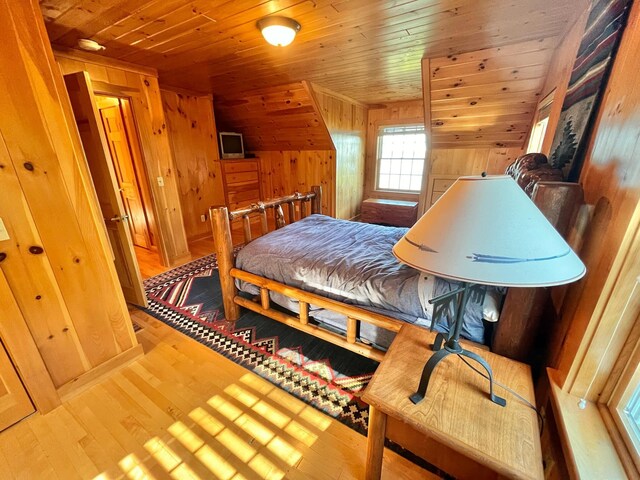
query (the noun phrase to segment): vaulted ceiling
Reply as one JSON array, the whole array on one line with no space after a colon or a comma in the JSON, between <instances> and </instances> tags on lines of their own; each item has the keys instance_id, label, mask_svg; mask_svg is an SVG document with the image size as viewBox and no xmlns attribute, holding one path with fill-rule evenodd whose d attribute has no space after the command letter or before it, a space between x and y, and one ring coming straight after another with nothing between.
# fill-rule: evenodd
<instances>
[{"instance_id":1,"label":"vaulted ceiling","mask_svg":"<svg viewBox=\"0 0 640 480\"><path fill-rule=\"evenodd\" d=\"M308 80L366 103L376 103L421 98L421 58L436 58L526 41L557 37L564 29L575 8L576 0L364 0L39 0L50 38L54 45L74 47L79 38L91 38L108 47L101 55L157 68L163 84L230 97L246 90ZM256 26L257 20L272 13L295 18L303 27L292 45L282 48L270 46L262 38Z\"/></svg>"}]
</instances>

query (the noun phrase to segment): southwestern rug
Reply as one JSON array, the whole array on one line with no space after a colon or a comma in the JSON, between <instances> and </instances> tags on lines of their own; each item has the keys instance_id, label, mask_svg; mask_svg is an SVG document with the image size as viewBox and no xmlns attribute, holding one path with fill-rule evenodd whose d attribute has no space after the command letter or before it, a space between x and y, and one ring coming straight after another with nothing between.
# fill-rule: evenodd
<instances>
[{"instance_id":1,"label":"southwestern rug","mask_svg":"<svg viewBox=\"0 0 640 480\"><path fill-rule=\"evenodd\" d=\"M209 255L144 281L149 304L147 313L257 374L344 424L366 435L368 423L368 406L358 398L374 373L378 363L256 313L245 310L231 331L226 328L215 255Z\"/></svg>"},{"instance_id":2,"label":"southwestern rug","mask_svg":"<svg viewBox=\"0 0 640 480\"><path fill-rule=\"evenodd\" d=\"M368 429L368 405L360 400L360 396L375 372L378 363L256 313L244 310L232 330L228 330L224 317L216 257L212 254L143 281L149 304L145 312L260 376L365 436ZM386 446L425 469L445 479L453 477L387 439Z\"/></svg>"}]
</instances>

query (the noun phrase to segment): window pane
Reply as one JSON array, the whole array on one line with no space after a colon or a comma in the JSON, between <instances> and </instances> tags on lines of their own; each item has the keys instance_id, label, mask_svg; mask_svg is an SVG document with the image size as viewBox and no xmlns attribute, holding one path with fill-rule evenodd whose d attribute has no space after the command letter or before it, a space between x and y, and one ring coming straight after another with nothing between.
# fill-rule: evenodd
<instances>
[{"instance_id":1,"label":"window pane","mask_svg":"<svg viewBox=\"0 0 640 480\"><path fill-rule=\"evenodd\" d=\"M381 129L378 139L378 188L388 190L413 191L420 191L422 184L422 173L426 151L426 138L423 125L402 125L404 126L385 127Z\"/></svg>"},{"instance_id":2,"label":"window pane","mask_svg":"<svg viewBox=\"0 0 640 480\"><path fill-rule=\"evenodd\" d=\"M379 141L378 188L391 190L412 191L420 191L422 174L426 152L426 138L423 125L410 125L408 126L401 126L385 127L380 130Z\"/></svg>"},{"instance_id":3,"label":"window pane","mask_svg":"<svg viewBox=\"0 0 640 480\"><path fill-rule=\"evenodd\" d=\"M389 188L389 175L387 174L383 174L379 176L378 188L387 189Z\"/></svg>"}]
</instances>

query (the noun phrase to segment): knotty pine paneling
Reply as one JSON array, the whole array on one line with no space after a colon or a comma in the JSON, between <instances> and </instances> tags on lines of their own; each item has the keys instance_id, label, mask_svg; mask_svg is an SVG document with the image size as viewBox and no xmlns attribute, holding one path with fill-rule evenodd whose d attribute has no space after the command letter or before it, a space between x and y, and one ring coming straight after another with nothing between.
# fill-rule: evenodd
<instances>
[{"instance_id":1,"label":"knotty pine paneling","mask_svg":"<svg viewBox=\"0 0 640 480\"><path fill-rule=\"evenodd\" d=\"M169 265L178 264L189 255L187 240L182 216L178 183L157 76L153 71L142 71L133 66L121 65L95 55L83 53L79 55L72 51L56 51L56 60L64 74L87 71L96 91L127 97L130 97L152 197L155 216L159 235L158 247L164 262ZM162 176L164 185L160 186L156 180Z\"/></svg>"},{"instance_id":2,"label":"knotty pine paneling","mask_svg":"<svg viewBox=\"0 0 640 480\"><path fill-rule=\"evenodd\" d=\"M426 60L430 77L431 138L433 149L476 148L522 148L527 138L546 76L550 60L557 42L556 36L537 40Z\"/></svg>"},{"instance_id":3,"label":"knotty pine paneling","mask_svg":"<svg viewBox=\"0 0 640 480\"><path fill-rule=\"evenodd\" d=\"M313 185L321 185L323 190L322 207L324 214L332 215L335 210L335 184L333 174L335 170L335 159L333 150L301 150L297 151L261 151L255 152L260 161L262 188L263 194L266 198L270 198L287 195L296 191L308 193Z\"/></svg>"},{"instance_id":4,"label":"knotty pine paneling","mask_svg":"<svg viewBox=\"0 0 640 480\"><path fill-rule=\"evenodd\" d=\"M214 102L218 131L233 131L242 132L246 151L309 150L329 150L334 148L329 133L317 108L307 85L303 82L294 83L258 89L236 97L216 97Z\"/></svg>"},{"instance_id":5,"label":"knotty pine paneling","mask_svg":"<svg viewBox=\"0 0 640 480\"><path fill-rule=\"evenodd\" d=\"M432 150L431 155L431 168L430 173L437 174L445 174L462 176L465 175L478 175L484 172L488 174L505 174L507 166L513 162L519 156L523 154L523 149L519 148L475 148L441 149L437 148Z\"/></svg>"},{"instance_id":6,"label":"knotty pine paneling","mask_svg":"<svg viewBox=\"0 0 640 480\"><path fill-rule=\"evenodd\" d=\"M569 286L560 311L557 298L556 304L560 312L559 318L550 324L548 365L557 367L563 378L568 375L586 331L591 331L600 320L599 304L607 298L606 286L617 273L613 264L640 199L640 170L638 162L640 147L638 140L640 136L640 91L637 87L637 53L640 48L640 4L634 2L610 75L585 156L585 161L579 181L583 186L586 204L592 208L592 216L582 239L582 246L578 254L587 267L587 274L582 280ZM577 34L574 39L578 44L581 40ZM557 98L561 104L564 98Z\"/></svg>"},{"instance_id":7,"label":"knotty pine paneling","mask_svg":"<svg viewBox=\"0 0 640 480\"><path fill-rule=\"evenodd\" d=\"M411 0L403 2L372 2L368 0L339 0L314 2L302 0L251 2L239 1L135 0L41 0L41 7L52 43L73 48L79 38L93 38L108 47L101 55L158 68L164 84L222 96L236 96L239 92L307 80L368 104L416 99L421 97L421 61L423 57L435 58L557 36L565 27L576 3L571 0L488 0L480 2L469 0ZM275 48L267 44L256 27L256 20L275 13L296 19L303 26L293 44L285 48Z\"/></svg>"},{"instance_id":8,"label":"knotty pine paneling","mask_svg":"<svg viewBox=\"0 0 640 480\"><path fill-rule=\"evenodd\" d=\"M219 131L237 131L243 134L246 150L251 150L262 161L263 192L268 196L277 196L310 189L311 185L323 185L324 211L339 218L351 218L357 215L362 200L364 179L364 158L366 131L366 106L341 95L318 86L310 86L303 82L261 89L239 98L225 98L214 101Z\"/></svg>"},{"instance_id":9,"label":"knotty pine paneling","mask_svg":"<svg viewBox=\"0 0 640 480\"><path fill-rule=\"evenodd\" d=\"M2 302L10 302L12 295L23 316L31 338L22 330L21 336L2 339L10 353L31 342L35 344L54 386L68 391L78 378L137 348L137 343L112 259L102 220L60 72L56 66L36 2L12 2L1 0L0 8L6 13L0 16L0 29L3 33L3 48L0 54L0 71L12 73L0 76L0 103L3 113L0 117L0 216L4 221L11 239L0 242L0 251L6 254L0 268L11 293L3 291ZM27 388L36 401L46 387L27 383ZM34 364L19 366L27 379L39 367ZM20 317L4 318L5 306L0 305L0 322L20 321ZM3 330L17 331L15 325L4 325Z\"/></svg>"},{"instance_id":10,"label":"knotty pine paneling","mask_svg":"<svg viewBox=\"0 0 640 480\"><path fill-rule=\"evenodd\" d=\"M333 176L335 180L336 209L335 214L336 218L349 219L358 215L363 198L364 182L366 130L367 106L315 85L313 89L316 102L335 147L335 172Z\"/></svg>"},{"instance_id":11,"label":"knotty pine paneling","mask_svg":"<svg viewBox=\"0 0 640 480\"><path fill-rule=\"evenodd\" d=\"M189 241L212 235L209 217L209 208L214 205L223 205L225 201L212 98L211 96L191 95L187 93L163 89L161 92L169 137L175 163L185 232ZM206 222L201 222L201 215L206 215Z\"/></svg>"}]
</instances>

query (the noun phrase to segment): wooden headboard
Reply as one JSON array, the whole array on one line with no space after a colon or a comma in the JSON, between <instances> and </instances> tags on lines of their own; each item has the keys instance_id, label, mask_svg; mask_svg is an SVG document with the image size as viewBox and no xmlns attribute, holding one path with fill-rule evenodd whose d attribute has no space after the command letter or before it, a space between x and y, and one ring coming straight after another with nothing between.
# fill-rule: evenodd
<instances>
[{"instance_id":1,"label":"wooden headboard","mask_svg":"<svg viewBox=\"0 0 640 480\"><path fill-rule=\"evenodd\" d=\"M512 176L561 235L566 239L575 220L578 210L584 202L582 187L579 183L562 182L562 173L549 165L545 155L536 153L522 156L507 168L507 174ZM544 327L544 315L545 308L550 299L550 288L509 288L499 320L494 330L491 345L492 351L505 356L529 363L533 363L535 342Z\"/></svg>"}]
</instances>

